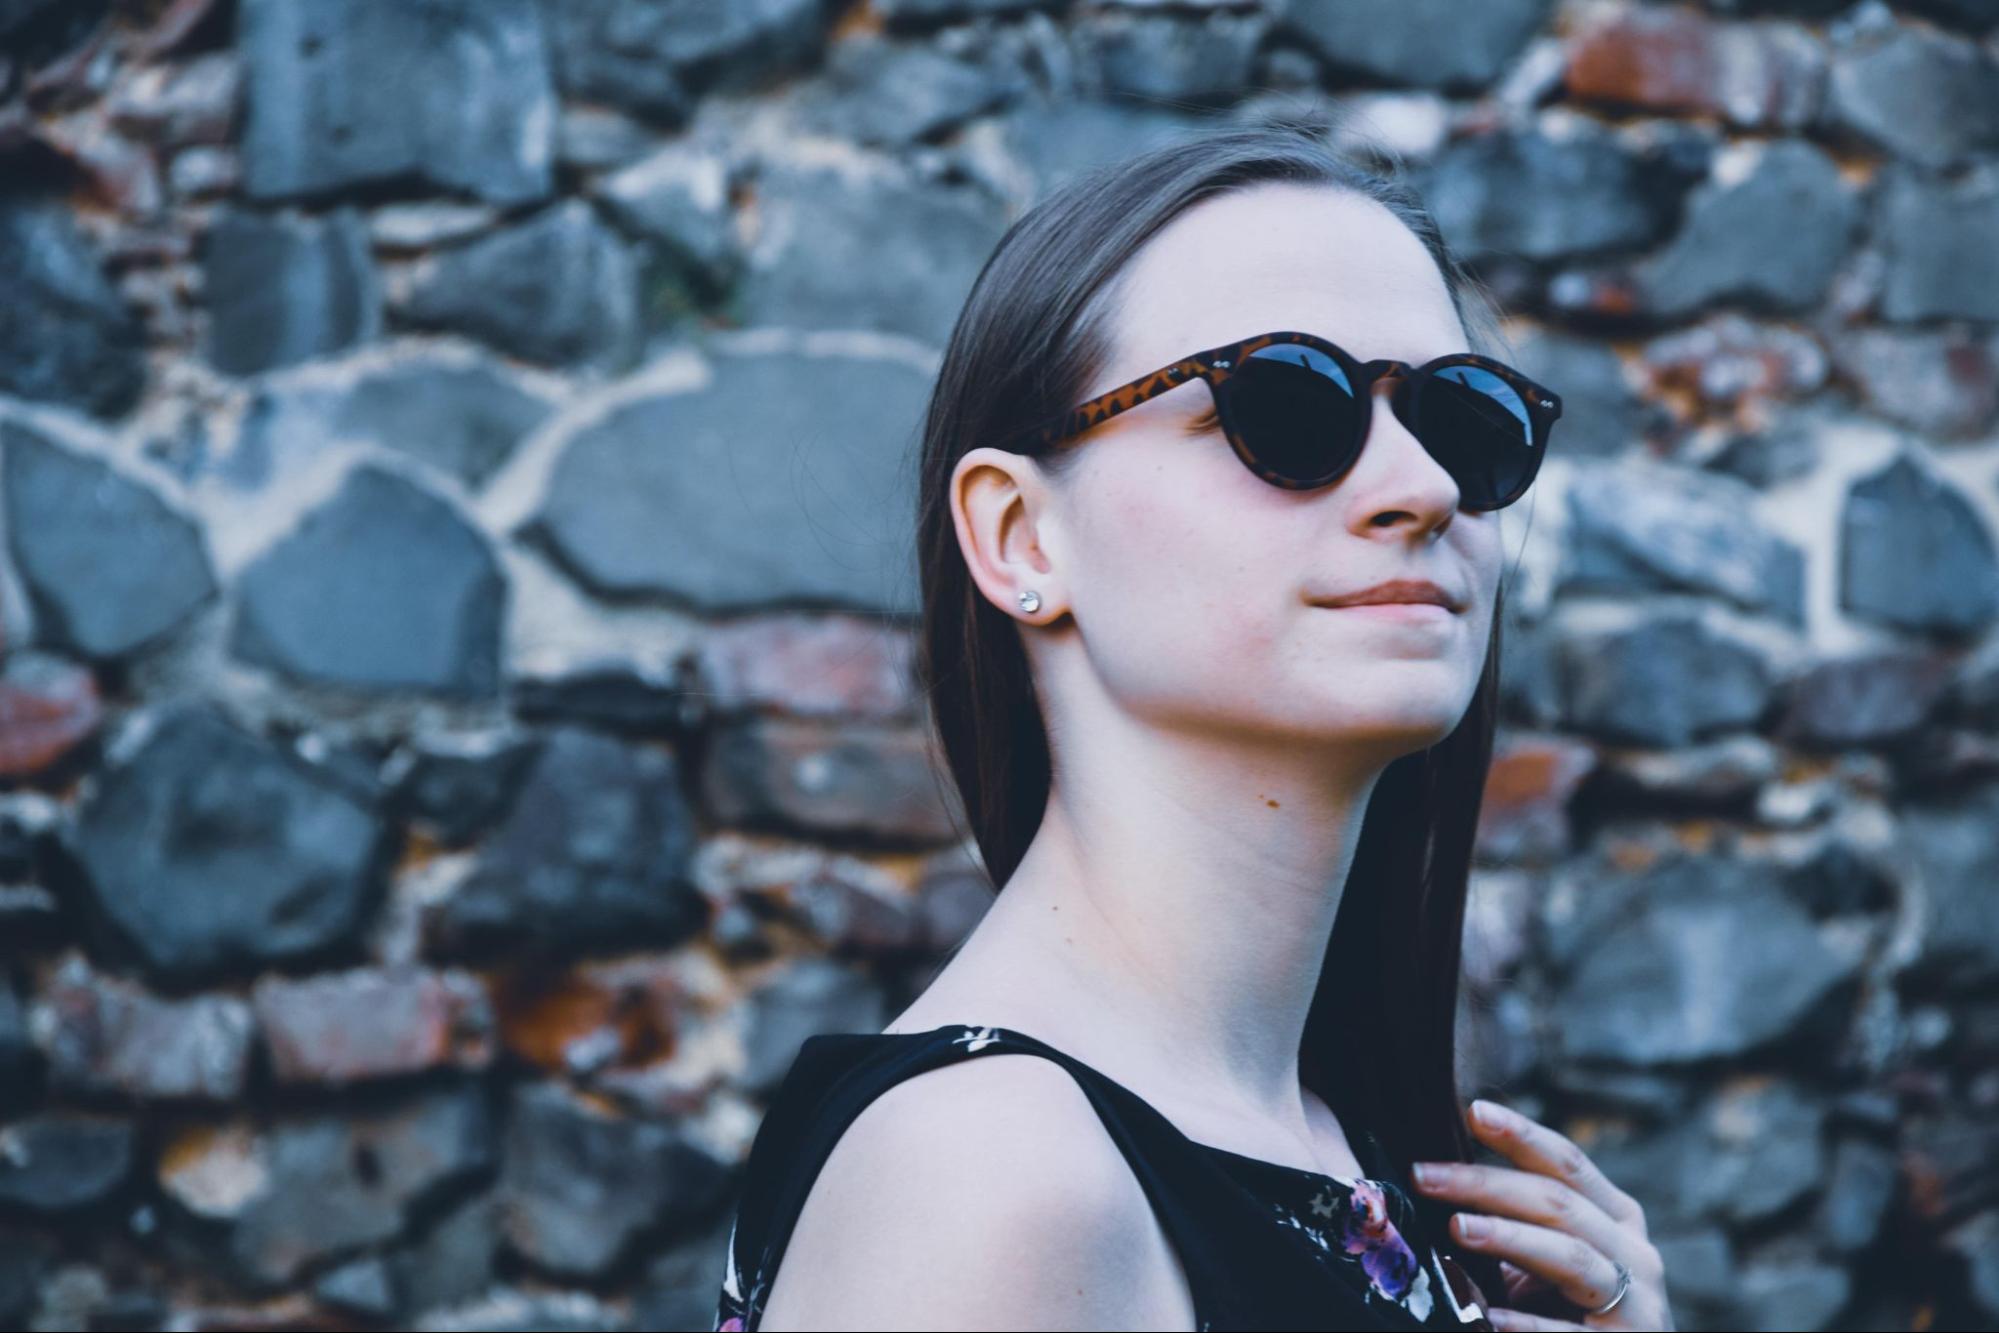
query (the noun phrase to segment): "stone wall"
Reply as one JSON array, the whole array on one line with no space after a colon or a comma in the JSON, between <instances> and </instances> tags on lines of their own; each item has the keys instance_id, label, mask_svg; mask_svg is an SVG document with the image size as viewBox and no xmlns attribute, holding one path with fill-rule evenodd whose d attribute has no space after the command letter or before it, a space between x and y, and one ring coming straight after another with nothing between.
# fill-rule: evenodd
<instances>
[{"instance_id":1,"label":"stone wall","mask_svg":"<svg viewBox=\"0 0 1999 1333\"><path fill-rule=\"evenodd\" d=\"M1569 1131L1647 1207L1683 1328L1999 1327L1999 262L1999 4L1482 0L1106 3L976 0L3 0L0 84L0 1320L17 1327L709 1327L735 1173L771 1088L805 1034L879 1027L989 902L908 687L910 450L938 352L974 274L1012 217L1069 173L1272 98L1338 98L1400 159L1511 313L1521 364L1568 404L1535 500L1514 511L1505 728L1488 798L1470 921L1464 1081Z\"/></svg>"}]
</instances>

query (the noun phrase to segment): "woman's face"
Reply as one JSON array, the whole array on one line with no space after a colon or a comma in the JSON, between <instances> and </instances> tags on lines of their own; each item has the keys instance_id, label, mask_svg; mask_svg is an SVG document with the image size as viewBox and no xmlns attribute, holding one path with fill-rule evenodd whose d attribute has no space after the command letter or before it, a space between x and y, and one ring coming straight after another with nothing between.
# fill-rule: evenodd
<instances>
[{"instance_id":1,"label":"woman's face","mask_svg":"<svg viewBox=\"0 0 1999 1333\"><path fill-rule=\"evenodd\" d=\"M1081 451L1069 476L1032 486L1039 556L986 567L980 582L1015 617L1019 589L1039 590L1044 609L1030 617L1055 631L1024 630L1059 729L1067 674L1088 667L1091 689L1156 725L1293 744L1318 739L1356 747L1381 764L1446 737L1468 708L1484 660L1501 557L1500 514L1461 510L1457 484L1388 408L1388 388L1378 386L1362 455L1339 482L1315 491L1288 491L1260 481L1236 458L1215 419L1209 386L1191 381L1109 420L1067 447ZM1363 361L1390 356L1414 364L1469 347L1440 275L1421 243L1383 206L1329 188L1272 183L1207 201L1183 214L1148 243L1124 276L1112 358L1085 396L1095 395L1196 351L1276 329L1308 331L1332 340ZM1397 578L1428 579L1464 600L1459 613L1418 619L1313 604Z\"/></svg>"}]
</instances>

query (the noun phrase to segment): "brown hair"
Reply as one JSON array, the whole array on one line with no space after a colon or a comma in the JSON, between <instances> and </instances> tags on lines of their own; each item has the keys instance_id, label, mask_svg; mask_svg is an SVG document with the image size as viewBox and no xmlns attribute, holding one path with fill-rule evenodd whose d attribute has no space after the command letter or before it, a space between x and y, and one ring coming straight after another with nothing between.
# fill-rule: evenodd
<instances>
[{"instance_id":1,"label":"brown hair","mask_svg":"<svg viewBox=\"0 0 1999 1333\"><path fill-rule=\"evenodd\" d=\"M949 338L922 427L917 495L921 614L916 674L987 873L996 887L1011 877L1041 821L1052 779L1049 748L1018 624L979 591L958 547L947 491L957 461L970 447L1001 440L1078 402L1107 359L1119 275L1146 240L1202 200L1265 182L1295 182L1347 190L1387 206L1423 243L1441 273L1473 351L1506 358L1492 298L1458 263L1413 188L1354 159L1336 145L1334 117L1307 105L1166 142L1073 179L1039 200L1011 224L978 275ZM1496 714L1502 593L1478 689L1463 719L1448 738L1388 765L1374 788L1306 1026L1300 1057L1303 1083L1331 1104L1363 1107L1369 1128L1401 1166L1419 1158L1469 1160L1476 1143L1465 1129L1455 1075L1455 1032L1462 926L1474 834L1489 765ZM1505 1290L1490 1257L1459 1256L1488 1294ZM1057 476L1078 451L1060 449L1036 456ZM1420 1195L1418 1205L1439 1229L1451 1211Z\"/></svg>"}]
</instances>

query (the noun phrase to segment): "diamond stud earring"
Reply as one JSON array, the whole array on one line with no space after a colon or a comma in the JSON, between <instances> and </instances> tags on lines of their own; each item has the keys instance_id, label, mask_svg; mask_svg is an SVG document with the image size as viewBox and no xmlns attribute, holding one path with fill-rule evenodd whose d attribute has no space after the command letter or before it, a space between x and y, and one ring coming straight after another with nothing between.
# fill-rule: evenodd
<instances>
[{"instance_id":1,"label":"diamond stud earring","mask_svg":"<svg viewBox=\"0 0 1999 1333\"><path fill-rule=\"evenodd\" d=\"M1020 593L1019 598L1019 603L1023 611L1030 614L1038 610L1041 604L1041 599L1038 593L1032 590L1027 590Z\"/></svg>"}]
</instances>

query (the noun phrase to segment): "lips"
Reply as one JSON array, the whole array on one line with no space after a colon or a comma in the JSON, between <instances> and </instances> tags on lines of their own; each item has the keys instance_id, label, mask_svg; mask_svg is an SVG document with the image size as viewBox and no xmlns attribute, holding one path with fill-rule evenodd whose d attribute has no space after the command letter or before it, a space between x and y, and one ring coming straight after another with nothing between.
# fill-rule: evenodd
<instances>
[{"instance_id":1,"label":"lips","mask_svg":"<svg viewBox=\"0 0 1999 1333\"><path fill-rule=\"evenodd\" d=\"M1432 604L1454 612L1462 605L1462 599L1446 592L1437 584L1424 580L1393 580L1368 588L1317 601L1317 605L1339 608L1378 605Z\"/></svg>"}]
</instances>

